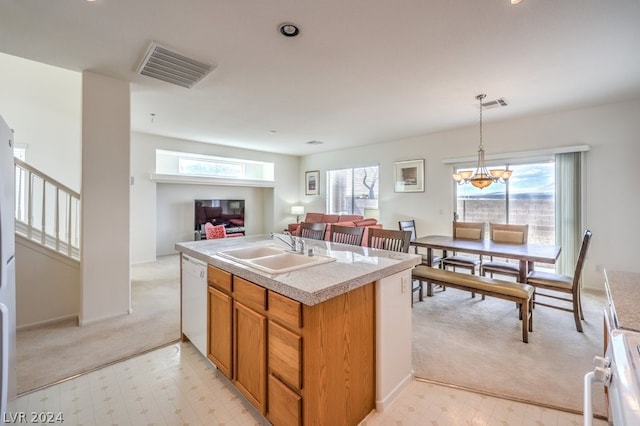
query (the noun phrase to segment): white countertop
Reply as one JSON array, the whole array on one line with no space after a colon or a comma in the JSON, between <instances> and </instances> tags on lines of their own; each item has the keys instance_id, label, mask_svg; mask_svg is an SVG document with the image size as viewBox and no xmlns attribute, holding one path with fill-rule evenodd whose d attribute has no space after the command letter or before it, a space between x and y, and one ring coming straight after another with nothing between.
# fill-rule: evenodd
<instances>
[{"instance_id":1,"label":"white countertop","mask_svg":"<svg viewBox=\"0 0 640 426\"><path fill-rule=\"evenodd\" d=\"M421 256L413 254L401 253L356 246L331 243L324 241L305 239L307 249L313 247L316 253L333 257L337 261L279 274L271 274L252 268L217 255L221 251L259 245L277 245L288 249L283 242L267 234L251 236L176 243L175 248L180 252L219 268L307 305L314 305L369 283L413 267L421 262ZM280 234L274 234L287 240L288 236Z\"/></svg>"},{"instance_id":2,"label":"white countertop","mask_svg":"<svg viewBox=\"0 0 640 426\"><path fill-rule=\"evenodd\" d=\"M609 302L613 304L618 323L619 328L629 330L640 332L640 274L632 272L606 270L605 275Z\"/></svg>"}]
</instances>

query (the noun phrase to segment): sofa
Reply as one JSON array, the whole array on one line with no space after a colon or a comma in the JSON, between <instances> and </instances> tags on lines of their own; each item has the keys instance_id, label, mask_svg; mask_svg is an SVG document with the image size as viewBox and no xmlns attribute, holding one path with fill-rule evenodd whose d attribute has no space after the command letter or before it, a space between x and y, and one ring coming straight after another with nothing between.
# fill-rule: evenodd
<instances>
[{"instance_id":1,"label":"sofa","mask_svg":"<svg viewBox=\"0 0 640 426\"><path fill-rule=\"evenodd\" d=\"M376 228L381 229L383 228L382 224L378 223L376 218L365 218L360 215L342 215L318 213L311 212L306 214L303 222L312 223L327 223L327 226L324 239L328 241L332 224L333 225L360 227L365 227L362 243L363 246L367 246L368 234L368 228ZM299 236L300 232L300 223L296 223L294 224L289 224L287 229L292 235Z\"/></svg>"}]
</instances>

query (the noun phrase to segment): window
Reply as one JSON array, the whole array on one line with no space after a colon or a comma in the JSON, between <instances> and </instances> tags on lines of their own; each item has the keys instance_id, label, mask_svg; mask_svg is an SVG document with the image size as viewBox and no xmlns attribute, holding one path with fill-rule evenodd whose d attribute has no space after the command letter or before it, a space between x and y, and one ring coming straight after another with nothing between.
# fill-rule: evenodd
<instances>
[{"instance_id":1,"label":"window","mask_svg":"<svg viewBox=\"0 0 640 426\"><path fill-rule=\"evenodd\" d=\"M364 209L378 209L378 165L365 167L328 171L327 174L327 213L332 214L353 214L364 215Z\"/></svg>"},{"instance_id":2,"label":"window","mask_svg":"<svg viewBox=\"0 0 640 426\"><path fill-rule=\"evenodd\" d=\"M585 157L590 148L588 145L578 145L523 152L494 158L489 167L504 167L504 163L517 165L509 167L515 171L507 184L494 184L483 190L477 189L469 185L456 186L456 209L460 220L501 221L505 223L529 223L529 241L533 243L560 245L562 249L555 265L556 272L567 275L573 273L584 230L583 199L583 186L585 181L583 165ZM471 170L470 158L460 159L443 159L443 163L453 165L455 170Z\"/></svg>"},{"instance_id":3,"label":"window","mask_svg":"<svg viewBox=\"0 0 640 426\"><path fill-rule=\"evenodd\" d=\"M179 157L178 160L178 173L181 174L198 175L222 177L233 178L242 178L244 175L244 165L241 163L237 163L225 161Z\"/></svg>"},{"instance_id":4,"label":"window","mask_svg":"<svg viewBox=\"0 0 640 426\"><path fill-rule=\"evenodd\" d=\"M274 181L274 163L241 159L229 158L183 152L178 152L157 149L156 152L156 173L162 175L189 176L199 178L212 178L235 179L257 181Z\"/></svg>"},{"instance_id":5,"label":"window","mask_svg":"<svg viewBox=\"0 0 640 426\"><path fill-rule=\"evenodd\" d=\"M512 177L505 184L495 183L481 190L469 184L457 186L457 200L456 211L460 221L496 223L529 224L528 241L532 243L547 244L555 244L555 165L553 160L541 162L534 162L508 166L513 172ZM494 165L488 168L505 167L505 166ZM458 168L457 171L468 170L470 168Z\"/></svg>"}]
</instances>

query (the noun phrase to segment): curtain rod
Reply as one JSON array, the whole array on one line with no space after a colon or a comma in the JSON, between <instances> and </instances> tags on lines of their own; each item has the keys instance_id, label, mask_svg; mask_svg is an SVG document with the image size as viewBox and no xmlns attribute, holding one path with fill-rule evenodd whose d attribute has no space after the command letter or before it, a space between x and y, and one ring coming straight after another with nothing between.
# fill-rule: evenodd
<instances>
[{"instance_id":1,"label":"curtain rod","mask_svg":"<svg viewBox=\"0 0 640 426\"><path fill-rule=\"evenodd\" d=\"M485 155L485 160L495 160L510 159L528 157L539 157L565 153L590 151L590 145L574 145L576 146L556 147L539 150L523 151L516 152ZM442 159L442 164L452 164L467 163L477 161L477 155L472 156L447 158Z\"/></svg>"}]
</instances>

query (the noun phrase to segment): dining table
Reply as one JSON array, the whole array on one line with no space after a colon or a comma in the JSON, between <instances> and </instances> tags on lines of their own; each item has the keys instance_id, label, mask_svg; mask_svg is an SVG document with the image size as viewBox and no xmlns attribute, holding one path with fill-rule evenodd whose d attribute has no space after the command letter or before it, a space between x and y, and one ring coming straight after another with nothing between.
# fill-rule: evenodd
<instances>
[{"instance_id":1,"label":"dining table","mask_svg":"<svg viewBox=\"0 0 640 426\"><path fill-rule=\"evenodd\" d=\"M518 281L524 283L526 279L527 274L534 269L535 262L550 264L555 264L561 252L561 247L556 245L529 243L521 244L499 243L493 241L489 239L477 240L454 238L452 236L438 235L427 235L429 236L418 237L410 242L411 246L426 248L427 252L427 265L431 265L433 257L433 250L442 250L445 258L448 251L461 252L486 256L492 256L511 259L519 261L520 273Z\"/></svg>"}]
</instances>

